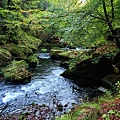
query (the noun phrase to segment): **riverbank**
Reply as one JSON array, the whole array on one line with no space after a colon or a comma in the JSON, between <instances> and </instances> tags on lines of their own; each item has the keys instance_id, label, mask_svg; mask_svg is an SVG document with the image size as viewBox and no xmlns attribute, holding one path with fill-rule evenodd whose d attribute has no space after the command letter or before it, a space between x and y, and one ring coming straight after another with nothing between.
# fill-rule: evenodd
<instances>
[{"instance_id":1,"label":"riverbank","mask_svg":"<svg viewBox=\"0 0 120 120\"><path fill-rule=\"evenodd\" d=\"M120 118L120 94L115 96L113 94L112 96L110 92L107 92L106 94L99 97L100 98L95 98L94 101L90 102L85 102L81 105L76 107L75 109L70 112L66 114L61 116L62 117L57 117L57 120L119 120Z\"/></svg>"}]
</instances>

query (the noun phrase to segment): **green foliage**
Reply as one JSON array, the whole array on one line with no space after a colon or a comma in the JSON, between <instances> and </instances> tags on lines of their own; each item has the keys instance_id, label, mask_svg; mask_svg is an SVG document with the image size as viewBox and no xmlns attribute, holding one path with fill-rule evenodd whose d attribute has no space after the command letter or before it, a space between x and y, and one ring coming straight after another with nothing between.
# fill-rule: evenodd
<instances>
[{"instance_id":1,"label":"green foliage","mask_svg":"<svg viewBox=\"0 0 120 120\"><path fill-rule=\"evenodd\" d=\"M95 103L92 103L88 102L90 103L86 102L88 103L84 103L80 106L77 106L74 111L72 111L66 114L61 116L62 117L58 117L55 119L60 120L76 120L78 119L81 120L79 119L84 120L96 120L98 116L97 111L98 109L99 111L99 105Z\"/></svg>"},{"instance_id":2,"label":"green foliage","mask_svg":"<svg viewBox=\"0 0 120 120\"><path fill-rule=\"evenodd\" d=\"M120 92L120 81L117 81L115 84L116 90L119 96Z\"/></svg>"},{"instance_id":3,"label":"green foliage","mask_svg":"<svg viewBox=\"0 0 120 120\"><path fill-rule=\"evenodd\" d=\"M29 64L30 63L31 64L35 63L38 64L39 63L38 56L37 54L34 54L28 57Z\"/></svg>"},{"instance_id":4,"label":"green foliage","mask_svg":"<svg viewBox=\"0 0 120 120\"><path fill-rule=\"evenodd\" d=\"M104 57L110 59L114 58L114 57L119 51L119 49L113 44L105 44L107 45L103 45L97 48L93 53L92 63L94 64L98 63L101 58Z\"/></svg>"},{"instance_id":5,"label":"green foliage","mask_svg":"<svg viewBox=\"0 0 120 120\"><path fill-rule=\"evenodd\" d=\"M9 64L7 63L11 60L12 56L11 53L7 50L2 48L0 48L0 66L5 66L3 65Z\"/></svg>"},{"instance_id":6,"label":"green foliage","mask_svg":"<svg viewBox=\"0 0 120 120\"><path fill-rule=\"evenodd\" d=\"M54 33L50 35L60 36L59 37L64 41L68 41L69 43L73 43L77 46L96 46L99 44L103 44L107 43L106 40L107 34L106 34L109 30L109 28L105 22L100 19L96 19L102 16L104 17L104 12L102 4L103 3L99 0L89 0L82 6L76 8L78 9L74 9L74 6L78 5L76 1L70 1L68 5L67 1L61 1L59 0L57 3L55 0L54 5L58 6L57 5L65 4L64 9L65 7L64 11L60 10L62 11L56 12L54 10L54 15L50 17L48 22L51 24L48 26L51 26L47 32ZM115 18L113 22L115 28L119 26L119 18L120 16L118 11L119 9L118 0L115 0L114 3L115 14ZM111 7L110 2L109 2L105 0L106 4L106 8L108 12L110 17L111 17ZM68 9L69 7L69 12L67 11ZM70 8L69 6L70 4Z\"/></svg>"},{"instance_id":7,"label":"green foliage","mask_svg":"<svg viewBox=\"0 0 120 120\"><path fill-rule=\"evenodd\" d=\"M120 117L120 111L109 110L107 113L102 115L102 118L105 120L110 120L110 116L113 115Z\"/></svg>"},{"instance_id":8,"label":"green foliage","mask_svg":"<svg viewBox=\"0 0 120 120\"><path fill-rule=\"evenodd\" d=\"M22 22L18 24L23 28L27 28L23 30L29 34L31 34L43 40L48 39L53 36L61 37L63 41L67 41L69 43L73 43L77 46L95 46L98 44L105 44L106 32L103 31L108 31L108 27L98 19L92 16L97 16L104 15L104 13L101 1L97 0L88 1L83 5L79 3L79 5L77 0L70 0L69 2L66 0L63 1L59 0L54 1L54 2L50 0L46 1L47 0L43 1L42 0L38 1L37 0L33 1L34 0L28 1L24 0L24 1L17 0L13 0L11 6L17 7L22 12L20 13L19 11L15 12L14 8L13 11L9 11L7 17L9 16L9 18L14 19L20 22L20 21ZM16 36L16 25L17 23L10 24L8 23L6 28L10 29L6 37L7 38L12 42L17 40L15 37L14 39L10 36ZM119 26L119 22L118 21L120 17L118 13L119 9L119 2L120 1L116 0L114 1L115 11L115 19L113 25L118 27ZM108 1L107 5L107 9L110 14L111 11L110 4ZM43 13L39 10L48 10ZM10 13L14 11L15 15ZM51 9L51 14L49 10L49 9ZM32 28L32 33L31 31Z\"/></svg>"},{"instance_id":9,"label":"green foliage","mask_svg":"<svg viewBox=\"0 0 120 120\"><path fill-rule=\"evenodd\" d=\"M24 118L25 117L21 114L18 119L19 120L23 120Z\"/></svg>"},{"instance_id":10,"label":"green foliage","mask_svg":"<svg viewBox=\"0 0 120 120\"><path fill-rule=\"evenodd\" d=\"M0 7L4 8L5 10L7 7L7 1L9 0L0 0Z\"/></svg>"},{"instance_id":11,"label":"green foliage","mask_svg":"<svg viewBox=\"0 0 120 120\"><path fill-rule=\"evenodd\" d=\"M56 120L75 120L69 112L68 114L64 115L60 116L62 117L57 117Z\"/></svg>"},{"instance_id":12,"label":"green foliage","mask_svg":"<svg viewBox=\"0 0 120 120\"><path fill-rule=\"evenodd\" d=\"M43 48L42 47L41 52L45 53L49 51L45 48Z\"/></svg>"},{"instance_id":13,"label":"green foliage","mask_svg":"<svg viewBox=\"0 0 120 120\"><path fill-rule=\"evenodd\" d=\"M21 13L13 11L5 10L3 10L4 16L4 23L6 24L2 24L2 29L0 37L1 42L0 40L1 45L2 44L10 43L14 43L14 46L11 44L13 46L9 47L15 50L11 52L13 53L17 53L18 51L18 55L20 53L24 58L24 53L27 55L30 53L30 54L34 52L33 51L37 49L41 43L41 40L36 38L35 37L31 35L31 31L33 31L29 29L29 25L30 19L29 21L25 21L26 20L21 14ZM22 20L24 19L25 22L21 22L21 20ZM7 47L8 49L10 48L8 47ZM16 43L16 48L15 46ZM21 52L25 52L23 53Z\"/></svg>"},{"instance_id":14,"label":"green foliage","mask_svg":"<svg viewBox=\"0 0 120 120\"><path fill-rule=\"evenodd\" d=\"M99 62L99 61L102 57L103 56L99 56L97 57L96 57L92 59L92 63L95 64Z\"/></svg>"},{"instance_id":15,"label":"green foliage","mask_svg":"<svg viewBox=\"0 0 120 120\"><path fill-rule=\"evenodd\" d=\"M31 9L35 9L46 10L50 5L49 1L48 3L47 0L43 0L45 1L41 0L37 1L39 0L28 0L30 1L26 0L21 0L23 1L19 0L12 0L12 3L10 7L13 9L13 8L18 10L21 9L27 10Z\"/></svg>"},{"instance_id":16,"label":"green foliage","mask_svg":"<svg viewBox=\"0 0 120 120\"><path fill-rule=\"evenodd\" d=\"M2 60L2 58L11 59L11 55L10 52L5 49L1 49L0 47L0 56Z\"/></svg>"},{"instance_id":17,"label":"green foliage","mask_svg":"<svg viewBox=\"0 0 120 120\"><path fill-rule=\"evenodd\" d=\"M3 45L5 46L3 47L11 53L11 55L12 55L17 58L22 59L27 59L25 54L23 50L18 46L13 43L9 44Z\"/></svg>"}]
</instances>

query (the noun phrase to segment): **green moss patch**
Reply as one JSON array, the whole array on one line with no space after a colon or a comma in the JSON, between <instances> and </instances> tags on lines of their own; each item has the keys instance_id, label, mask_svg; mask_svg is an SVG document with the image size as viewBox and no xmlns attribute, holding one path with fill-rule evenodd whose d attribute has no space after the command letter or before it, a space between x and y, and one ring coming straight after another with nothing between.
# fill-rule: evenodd
<instances>
[{"instance_id":1,"label":"green moss patch","mask_svg":"<svg viewBox=\"0 0 120 120\"><path fill-rule=\"evenodd\" d=\"M3 74L6 80L11 82L18 83L25 83L29 81L31 76L33 75L27 70L28 66L28 64L23 60L20 61L12 61L11 64L10 64L5 68L2 69Z\"/></svg>"},{"instance_id":2,"label":"green moss patch","mask_svg":"<svg viewBox=\"0 0 120 120\"><path fill-rule=\"evenodd\" d=\"M77 55L82 53L84 51L79 50L81 51L71 50L64 50L60 49L60 50L55 49L51 49L50 54L52 58L56 58L68 60L73 58L77 57Z\"/></svg>"},{"instance_id":3,"label":"green moss patch","mask_svg":"<svg viewBox=\"0 0 120 120\"><path fill-rule=\"evenodd\" d=\"M6 65L11 59L12 55L11 54L8 50L0 48L0 66Z\"/></svg>"},{"instance_id":4,"label":"green moss patch","mask_svg":"<svg viewBox=\"0 0 120 120\"><path fill-rule=\"evenodd\" d=\"M22 59L27 59L25 54L24 53L21 48L13 43L9 44L7 44L3 47L6 49L8 50L8 52L9 50L13 57L14 56L15 58Z\"/></svg>"},{"instance_id":5,"label":"green moss patch","mask_svg":"<svg viewBox=\"0 0 120 120\"><path fill-rule=\"evenodd\" d=\"M39 63L38 56L37 54L34 54L28 57L28 62L30 67L37 67L35 66Z\"/></svg>"}]
</instances>

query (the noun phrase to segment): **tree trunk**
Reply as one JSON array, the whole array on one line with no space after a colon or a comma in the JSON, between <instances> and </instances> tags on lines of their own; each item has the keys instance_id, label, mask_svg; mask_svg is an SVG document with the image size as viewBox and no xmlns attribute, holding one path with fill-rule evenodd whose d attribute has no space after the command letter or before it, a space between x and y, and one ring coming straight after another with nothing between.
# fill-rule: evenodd
<instances>
[{"instance_id":1,"label":"tree trunk","mask_svg":"<svg viewBox=\"0 0 120 120\"><path fill-rule=\"evenodd\" d=\"M8 0L8 1L7 5L11 5L10 4L12 1L13 0Z\"/></svg>"},{"instance_id":2,"label":"tree trunk","mask_svg":"<svg viewBox=\"0 0 120 120\"><path fill-rule=\"evenodd\" d=\"M105 17L105 21L107 24L109 28L116 43L116 45L120 50L120 44L119 37L116 31L113 27L112 24L114 17L114 11L113 0L110 0L111 4L111 9L112 7L111 13L112 11L112 17L110 21L110 19L106 8L106 4L104 0L102 0L103 8Z\"/></svg>"},{"instance_id":3,"label":"tree trunk","mask_svg":"<svg viewBox=\"0 0 120 120\"><path fill-rule=\"evenodd\" d=\"M116 43L116 45L120 50L120 45L119 34L118 36L116 29L115 31L112 25L112 23L108 23L109 28Z\"/></svg>"}]
</instances>

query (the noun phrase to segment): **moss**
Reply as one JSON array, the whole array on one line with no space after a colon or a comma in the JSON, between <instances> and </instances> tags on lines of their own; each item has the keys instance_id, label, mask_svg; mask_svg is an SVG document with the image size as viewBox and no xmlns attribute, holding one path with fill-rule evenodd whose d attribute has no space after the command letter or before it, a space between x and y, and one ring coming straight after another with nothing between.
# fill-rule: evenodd
<instances>
[{"instance_id":1,"label":"moss","mask_svg":"<svg viewBox=\"0 0 120 120\"><path fill-rule=\"evenodd\" d=\"M79 52L80 51L75 51L70 50L63 52L59 54L59 55L63 57L67 57L71 59L71 58L75 58Z\"/></svg>"},{"instance_id":2,"label":"moss","mask_svg":"<svg viewBox=\"0 0 120 120\"><path fill-rule=\"evenodd\" d=\"M11 54L8 50L0 48L0 66L3 66L7 64L11 59L12 55Z\"/></svg>"},{"instance_id":3,"label":"moss","mask_svg":"<svg viewBox=\"0 0 120 120\"><path fill-rule=\"evenodd\" d=\"M53 57L59 57L59 53L61 53L65 51L63 50L59 49L61 50L55 49L51 49L50 52L50 56Z\"/></svg>"},{"instance_id":4,"label":"moss","mask_svg":"<svg viewBox=\"0 0 120 120\"><path fill-rule=\"evenodd\" d=\"M43 48L42 47L41 52L45 52L44 53L49 51L45 48Z\"/></svg>"},{"instance_id":5,"label":"moss","mask_svg":"<svg viewBox=\"0 0 120 120\"><path fill-rule=\"evenodd\" d=\"M36 51L41 44L41 40L36 38L32 36L30 36L26 34L25 33L23 37L22 35L23 39L24 40L19 41L18 46L23 50L26 55L30 54L34 54L33 53L35 49Z\"/></svg>"},{"instance_id":6,"label":"moss","mask_svg":"<svg viewBox=\"0 0 120 120\"><path fill-rule=\"evenodd\" d=\"M12 61L11 64L10 64L5 68L2 69L3 74L6 80L11 82L18 83L25 83L27 78L28 81L27 82L31 79L29 78L33 75L26 69L28 68L28 64L23 60L19 61Z\"/></svg>"},{"instance_id":7,"label":"moss","mask_svg":"<svg viewBox=\"0 0 120 120\"><path fill-rule=\"evenodd\" d=\"M37 67L35 66L39 63L38 56L37 54L34 54L28 57L28 62L30 67Z\"/></svg>"},{"instance_id":8,"label":"moss","mask_svg":"<svg viewBox=\"0 0 120 120\"><path fill-rule=\"evenodd\" d=\"M4 48L8 50L9 52L10 50L10 52L13 56L14 57L17 59L27 59L26 56L21 48L13 43L9 44L4 45Z\"/></svg>"},{"instance_id":9,"label":"moss","mask_svg":"<svg viewBox=\"0 0 120 120\"><path fill-rule=\"evenodd\" d=\"M52 58L56 58L68 60L75 58L80 54L84 53L83 52L82 50L77 51L75 50L65 50L61 49L59 50L55 49L51 49L50 54L50 55Z\"/></svg>"}]
</instances>

